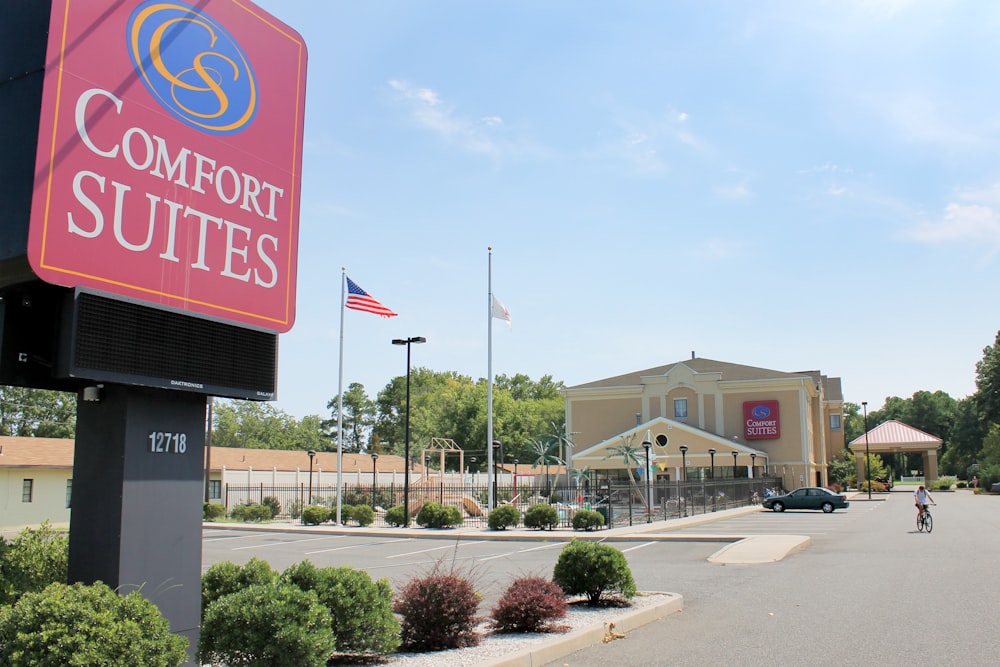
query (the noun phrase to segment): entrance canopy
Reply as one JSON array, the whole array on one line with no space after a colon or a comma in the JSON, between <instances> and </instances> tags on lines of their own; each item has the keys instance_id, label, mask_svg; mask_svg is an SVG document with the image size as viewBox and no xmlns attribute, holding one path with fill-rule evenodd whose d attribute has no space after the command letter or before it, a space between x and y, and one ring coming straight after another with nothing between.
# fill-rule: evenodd
<instances>
[{"instance_id":1,"label":"entrance canopy","mask_svg":"<svg viewBox=\"0 0 1000 667\"><path fill-rule=\"evenodd\" d=\"M890 420L879 425L851 441L848 446L855 455L858 462L858 480L864 479L864 457L866 453L922 453L924 476L927 482L938 478L937 452L942 446L942 439L922 431L897 420Z\"/></svg>"}]
</instances>

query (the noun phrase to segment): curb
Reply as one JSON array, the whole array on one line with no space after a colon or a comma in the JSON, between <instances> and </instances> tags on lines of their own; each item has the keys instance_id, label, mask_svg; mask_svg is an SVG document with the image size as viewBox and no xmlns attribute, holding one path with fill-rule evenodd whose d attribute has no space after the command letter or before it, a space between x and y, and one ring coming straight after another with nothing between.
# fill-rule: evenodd
<instances>
[{"instance_id":1,"label":"curb","mask_svg":"<svg viewBox=\"0 0 1000 667\"><path fill-rule=\"evenodd\" d=\"M477 663L476 667L536 667L559 659L577 651L604 642L607 630L604 623L573 631L557 639L547 641L538 647L529 649L498 659ZM661 603L623 614L614 620L616 632L626 633L675 612L680 611L683 607L683 597L673 593L663 593L671 597Z\"/></svg>"}]
</instances>

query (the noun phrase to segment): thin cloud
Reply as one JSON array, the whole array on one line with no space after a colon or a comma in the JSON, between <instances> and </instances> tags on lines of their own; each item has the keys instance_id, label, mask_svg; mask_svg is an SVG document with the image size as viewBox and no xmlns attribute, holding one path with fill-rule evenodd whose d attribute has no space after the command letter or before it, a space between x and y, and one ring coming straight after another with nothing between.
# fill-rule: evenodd
<instances>
[{"instance_id":1,"label":"thin cloud","mask_svg":"<svg viewBox=\"0 0 1000 667\"><path fill-rule=\"evenodd\" d=\"M486 116L477 121L456 114L452 108L444 104L439 94L432 89L413 86L405 81L395 80L388 80L388 84L395 92L398 100L408 108L411 117L417 125L431 131L471 152L496 156L501 150L495 140L488 133L488 129L503 126L503 119L498 116Z\"/></svg>"},{"instance_id":2,"label":"thin cloud","mask_svg":"<svg viewBox=\"0 0 1000 667\"><path fill-rule=\"evenodd\" d=\"M952 202L948 204L941 219L922 222L907 234L911 240L930 245L939 245L947 243L973 244L987 250L989 257L993 257L1000 249L1000 216L994 207L982 203L964 204Z\"/></svg>"},{"instance_id":3,"label":"thin cloud","mask_svg":"<svg viewBox=\"0 0 1000 667\"><path fill-rule=\"evenodd\" d=\"M729 238L712 238L698 245L690 247L687 254L699 260L726 260L742 255L744 248L744 243L738 240Z\"/></svg>"},{"instance_id":4,"label":"thin cloud","mask_svg":"<svg viewBox=\"0 0 1000 667\"><path fill-rule=\"evenodd\" d=\"M720 186L715 189L717 195L724 199L739 200L747 199L753 196L753 193L750 187L745 184L738 184L731 186Z\"/></svg>"}]
</instances>

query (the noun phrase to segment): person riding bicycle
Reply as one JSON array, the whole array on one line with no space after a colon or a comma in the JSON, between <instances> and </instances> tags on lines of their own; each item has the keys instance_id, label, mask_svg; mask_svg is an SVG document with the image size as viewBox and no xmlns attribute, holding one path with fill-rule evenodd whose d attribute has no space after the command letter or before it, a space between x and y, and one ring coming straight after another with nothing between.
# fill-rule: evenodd
<instances>
[{"instance_id":1,"label":"person riding bicycle","mask_svg":"<svg viewBox=\"0 0 1000 667\"><path fill-rule=\"evenodd\" d=\"M915 503L918 513L918 518L923 511L925 511L928 503L936 505L929 493L922 484L920 485L914 493Z\"/></svg>"}]
</instances>

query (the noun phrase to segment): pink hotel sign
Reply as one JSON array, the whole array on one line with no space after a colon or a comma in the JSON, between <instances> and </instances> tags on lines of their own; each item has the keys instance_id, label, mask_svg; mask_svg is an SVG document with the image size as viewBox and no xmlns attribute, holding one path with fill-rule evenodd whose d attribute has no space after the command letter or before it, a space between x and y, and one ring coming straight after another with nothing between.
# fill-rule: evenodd
<instances>
[{"instance_id":1,"label":"pink hotel sign","mask_svg":"<svg viewBox=\"0 0 1000 667\"><path fill-rule=\"evenodd\" d=\"M48 45L27 256L35 273L44 281L69 287L83 287L268 330L287 332L294 322L298 228L307 53L299 34L246 0L96 2L92 0L53 0Z\"/></svg>"}]
</instances>

